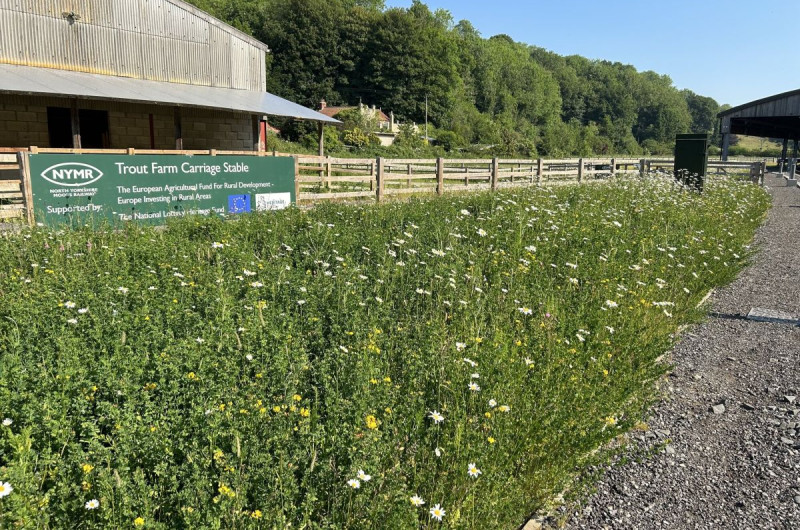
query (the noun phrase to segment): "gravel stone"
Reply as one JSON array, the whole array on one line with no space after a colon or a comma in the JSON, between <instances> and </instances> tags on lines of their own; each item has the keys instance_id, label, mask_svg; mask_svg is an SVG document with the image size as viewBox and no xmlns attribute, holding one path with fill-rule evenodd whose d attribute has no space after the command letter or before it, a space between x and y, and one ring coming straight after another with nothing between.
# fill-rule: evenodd
<instances>
[{"instance_id":1,"label":"gravel stone","mask_svg":"<svg viewBox=\"0 0 800 530\"><path fill-rule=\"evenodd\" d=\"M800 440L788 436L783 424L798 423L800 411L793 397L800 393L800 326L747 320L740 317L756 307L800 315L800 189L784 186L784 179L769 173L763 180L774 201L766 221L756 232L753 263L731 284L716 291L710 299L712 317L683 333L668 359L674 367L661 401L652 409L646 423L656 432L670 431L670 443L662 450L663 438L630 437L628 447L607 470L591 498L563 506L551 519L562 521L566 530L589 529L774 529L800 529ZM698 414L709 408L709 401L719 405L723 400L718 395L742 406L728 406L724 415ZM651 458L638 458L643 454L651 454Z\"/></svg>"},{"instance_id":2,"label":"gravel stone","mask_svg":"<svg viewBox=\"0 0 800 530\"><path fill-rule=\"evenodd\" d=\"M724 413L726 409L724 404L719 404L711 407L710 410L715 414L722 414Z\"/></svg>"}]
</instances>

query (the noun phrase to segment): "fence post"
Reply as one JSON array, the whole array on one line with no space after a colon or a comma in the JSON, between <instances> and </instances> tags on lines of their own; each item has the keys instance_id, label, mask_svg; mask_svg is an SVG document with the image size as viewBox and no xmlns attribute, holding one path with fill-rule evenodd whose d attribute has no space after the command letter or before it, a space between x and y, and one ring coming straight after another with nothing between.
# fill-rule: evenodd
<instances>
[{"instance_id":1,"label":"fence post","mask_svg":"<svg viewBox=\"0 0 800 530\"><path fill-rule=\"evenodd\" d=\"M377 157L376 162L376 199L379 203L383 198L384 186L384 159L381 157Z\"/></svg>"},{"instance_id":2,"label":"fence post","mask_svg":"<svg viewBox=\"0 0 800 530\"><path fill-rule=\"evenodd\" d=\"M491 190L496 192L498 181L499 163L498 158L492 158L491 175Z\"/></svg>"},{"instance_id":3,"label":"fence post","mask_svg":"<svg viewBox=\"0 0 800 530\"><path fill-rule=\"evenodd\" d=\"M645 166L646 162L646 160L644 159L640 159L640 165L639 163L640 169L640 177L643 179L647 171Z\"/></svg>"},{"instance_id":4,"label":"fence post","mask_svg":"<svg viewBox=\"0 0 800 530\"><path fill-rule=\"evenodd\" d=\"M29 160L27 152L19 151L17 154L17 158L20 174L21 190L23 194L25 209L26 219L29 226L33 227L35 223L33 208L33 199L31 185L31 178Z\"/></svg>"},{"instance_id":5,"label":"fence post","mask_svg":"<svg viewBox=\"0 0 800 530\"><path fill-rule=\"evenodd\" d=\"M614 177L616 173L616 160L617 159L613 158L611 160L611 176Z\"/></svg>"},{"instance_id":6,"label":"fence post","mask_svg":"<svg viewBox=\"0 0 800 530\"><path fill-rule=\"evenodd\" d=\"M300 197L300 190L301 192L300 183L300 176L298 156L296 154L293 158L294 162L295 184L295 204L299 203Z\"/></svg>"},{"instance_id":7,"label":"fence post","mask_svg":"<svg viewBox=\"0 0 800 530\"><path fill-rule=\"evenodd\" d=\"M444 159L440 156L436 161L437 188L437 195L443 195L444 189Z\"/></svg>"},{"instance_id":8,"label":"fence post","mask_svg":"<svg viewBox=\"0 0 800 530\"><path fill-rule=\"evenodd\" d=\"M543 162L542 158L538 158L537 161L537 184L540 184L542 180L543 172Z\"/></svg>"},{"instance_id":9,"label":"fence post","mask_svg":"<svg viewBox=\"0 0 800 530\"><path fill-rule=\"evenodd\" d=\"M329 156L327 157L326 158L326 178L325 185L328 189L331 187L332 165L330 160L330 156Z\"/></svg>"},{"instance_id":10,"label":"fence post","mask_svg":"<svg viewBox=\"0 0 800 530\"><path fill-rule=\"evenodd\" d=\"M578 182L581 183L583 179L584 169L584 160L583 158L579 158L578 165Z\"/></svg>"}]
</instances>

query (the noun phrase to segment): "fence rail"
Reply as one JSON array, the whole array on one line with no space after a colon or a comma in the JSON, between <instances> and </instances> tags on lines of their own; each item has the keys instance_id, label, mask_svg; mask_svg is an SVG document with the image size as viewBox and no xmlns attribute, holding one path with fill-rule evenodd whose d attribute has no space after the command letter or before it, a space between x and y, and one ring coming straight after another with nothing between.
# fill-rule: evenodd
<instances>
[{"instance_id":1,"label":"fence rail","mask_svg":"<svg viewBox=\"0 0 800 530\"><path fill-rule=\"evenodd\" d=\"M585 184L597 183L620 174L643 174L653 171L673 171L675 160L667 158L622 158L516 159L435 159L341 158L297 155L296 160L296 195L298 201L320 201L340 199L367 198L379 201L388 196L434 193L441 195L448 192L491 190L521 186L549 186L580 183ZM751 179L762 181L765 167L764 162L722 161L708 161L709 173L725 173L729 171L749 172Z\"/></svg>"},{"instance_id":2,"label":"fence rail","mask_svg":"<svg viewBox=\"0 0 800 530\"><path fill-rule=\"evenodd\" d=\"M295 159L296 201L309 202L336 200L369 200L380 201L389 196L491 190L524 186L550 186L600 183L613 176L625 174L644 174L651 171L673 171L674 160L667 158L633 158L629 157L541 159L435 159L341 158L244 151L188 150L178 151L126 149L108 150L84 149L0 149L0 221L12 218L32 219L30 207L32 200L21 176L25 159L19 153L23 151L34 153L113 154L233 155L265 156L274 155L291 156ZM765 162L730 161L726 162L709 160L709 172L748 171L752 180L763 181Z\"/></svg>"}]
</instances>

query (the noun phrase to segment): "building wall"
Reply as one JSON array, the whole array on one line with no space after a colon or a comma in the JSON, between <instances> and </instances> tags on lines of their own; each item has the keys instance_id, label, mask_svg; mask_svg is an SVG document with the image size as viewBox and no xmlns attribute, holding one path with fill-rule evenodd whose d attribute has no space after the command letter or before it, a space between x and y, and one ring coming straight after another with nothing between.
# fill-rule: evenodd
<instances>
[{"instance_id":1,"label":"building wall","mask_svg":"<svg viewBox=\"0 0 800 530\"><path fill-rule=\"evenodd\" d=\"M179 0L0 0L0 63L26 65L178 83L262 91L266 89L265 68L266 46L203 12ZM66 15L75 14L75 19Z\"/></svg>"},{"instance_id":2,"label":"building wall","mask_svg":"<svg viewBox=\"0 0 800 530\"><path fill-rule=\"evenodd\" d=\"M175 149L174 111L171 107L92 101L81 101L78 108L108 111L110 147L116 149L150 149L150 114L153 114L153 130L156 149ZM249 114L195 109L182 109L182 126L185 149L253 150L252 118ZM70 100L65 98L54 98L19 96L4 96L0 101L0 147L50 147L47 119L47 107L70 107Z\"/></svg>"},{"instance_id":3,"label":"building wall","mask_svg":"<svg viewBox=\"0 0 800 530\"><path fill-rule=\"evenodd\" d=\"M42 98L9 97L5 96L0 99L0 147L49 146L49 137L47 125L47 106Z\"/></svg>"}]
</instances>

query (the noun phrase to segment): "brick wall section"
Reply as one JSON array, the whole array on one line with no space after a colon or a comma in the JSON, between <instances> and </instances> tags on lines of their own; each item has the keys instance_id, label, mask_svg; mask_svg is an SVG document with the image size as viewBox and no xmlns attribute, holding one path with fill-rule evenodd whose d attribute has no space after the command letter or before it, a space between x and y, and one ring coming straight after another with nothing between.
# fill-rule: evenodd
<instances>
[{"instance_id":1,"label":"brick wall section","mask_svg":"<svg viewBox=\"0 0 800 530\"><path fill-rule=\"evenodd\" d=\"M80 109L108 110L110 147L115 149L124 148L147 149L151 148L149 115L153 113L154 148L159 149L175 149L173 107L108 102L87 100L79 102ZM182 109L182 118L185 149L253 150L251 115L247 114L196 109ZM47 122L47 107L70 107L69 99L19 96L3 96L0 100L0 147L49 147L49 136Z\"/></svg>"}]
</instances>

